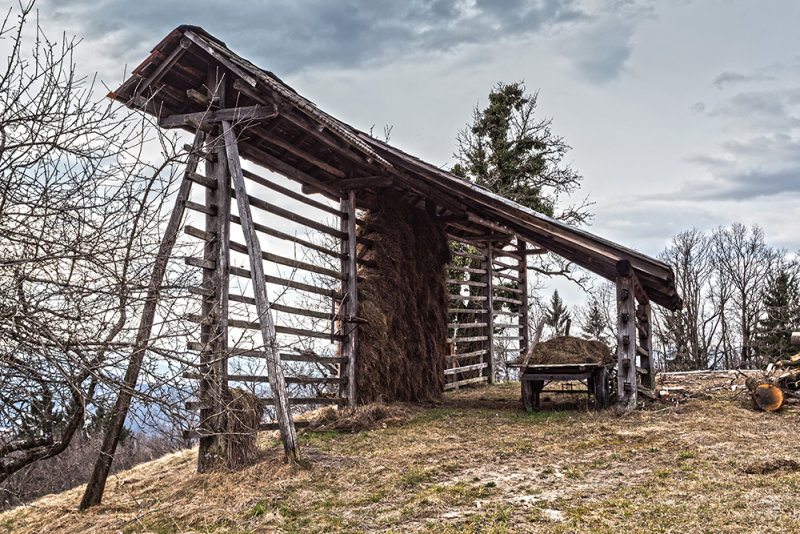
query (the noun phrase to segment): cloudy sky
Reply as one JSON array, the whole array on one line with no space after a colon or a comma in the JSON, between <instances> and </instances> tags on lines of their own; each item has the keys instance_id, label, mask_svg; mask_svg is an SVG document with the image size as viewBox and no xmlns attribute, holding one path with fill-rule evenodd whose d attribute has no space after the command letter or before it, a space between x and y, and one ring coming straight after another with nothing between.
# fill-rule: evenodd
<instances>
[{"instance_id":1,"label":"cloudy sky","mask_svg":"<svg viewBox=\"0 0 800 534\"><path fill-rule=\"evenodd\" d=\"M800 249L800 233L795 230L800 209L800 3L795 0L617 1L567 0L475 0L395 1L271 0L231 3L197 0L176 6L162 0L39 0L41 22L51 35L61 31L84 38L77 61L80 71L97 71L108 86L116 86L162 37L179 24L199 24L244 57L277 74L327 112L361 129L393 125L392 143L436 165L450 166L456 134L496 82L524 80L530 90L539 90L539 112L554 119L554 129L573 146L569 162L585 176L583 191L594 203L593 232L650 254L657 254L675 233L693 227L707 229L737 221L764 226L769 242L793 251Z\"/></svg>"}]
</instances>

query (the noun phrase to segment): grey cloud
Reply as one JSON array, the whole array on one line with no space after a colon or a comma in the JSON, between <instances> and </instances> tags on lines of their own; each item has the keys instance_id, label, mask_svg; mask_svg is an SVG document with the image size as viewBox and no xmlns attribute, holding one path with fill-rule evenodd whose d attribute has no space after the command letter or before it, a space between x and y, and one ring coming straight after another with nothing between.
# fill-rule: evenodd
<instances>
[{"instance_id":1,"label":"grey cloud","mask_svg":"<svg viewBox=\"0 0 800 534\"><path fill-rule=\"evenodd\" d=\"M768 77L757 75L746 75L739 73L726 71L720 74L711 83L719 89L723 89L726 85L733 85L746 82L759 81L769 79Z\"/></svg>"},{"instance_id":2,"label":"grey cloud","mask_svg":"<svg viewBox=\"0 0 800 534\"><path fill-rule=\"evenodd\" d=\"M104 52L134 62L141 56L143 46L149 48L173 28L181 24L199 25L226 42L232 49L279 74L288 74L311 67L350 68L416 53L435 53L466 44L486 42L533 32L549 26L584 17L574 0L476 0L473 4L459 0L448 0L399 2L392 0L333 2L322 0L300 2L284 0L265 2L237 2L234 8L222 9L219 3L206 0L176 4L152 0L140 0L134 10L120 0L95 2L51 0L47 8L48 16L64 25L68 23L76 34L104 43Z\"/></svg>"}]
</instances>

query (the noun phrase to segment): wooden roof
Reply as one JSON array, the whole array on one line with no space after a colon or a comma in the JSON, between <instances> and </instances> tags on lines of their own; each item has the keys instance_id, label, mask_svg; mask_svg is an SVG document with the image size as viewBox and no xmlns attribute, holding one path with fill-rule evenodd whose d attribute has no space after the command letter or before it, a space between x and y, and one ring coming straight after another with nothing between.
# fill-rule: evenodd
<instances>
[{"instance_id":1,"label":"wooden roof","mask_svg":"<svg viewBox=\"0 0 800 534\"><path fill-rule=\"evenodd\" d=\"M148 57L111 97L130 107L141 109L157 117L162 128L178 127L193 131L198 127L197 114L209 112L208 91L209 72L229 72L224 102L215 103L218 109L245 108L255 110L239 133L239 149L242 156L258 164L302 183L305 192L319 192L331 198L339 198L342 190L358 188L358 207L369 209L384 189L391 187L403 192L405 200L424 208L447 223L451 233L468 241L505 241L516 235L610 280L617 278L617 263L628 260L651 301L672 310L680 308L681 301L675 289L673 272L667 264L625 247L543 215L469 182L373 138L325 113L270 72L263 70L229 50L223 42L196 26L180 26L159 43Z\"/></svg>"}]
</instances>

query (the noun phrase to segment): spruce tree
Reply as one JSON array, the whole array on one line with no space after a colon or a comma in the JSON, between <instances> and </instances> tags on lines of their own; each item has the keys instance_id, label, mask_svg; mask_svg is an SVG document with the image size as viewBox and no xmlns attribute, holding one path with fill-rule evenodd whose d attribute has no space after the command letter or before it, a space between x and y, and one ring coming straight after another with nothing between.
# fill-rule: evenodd
<instances>
[{"instance_id":1,"label":"spruce tree","mask_svg":"<svg viewBox=\"0 0 800 534\"><path fill-rule=\"evenodd\" d=\"M797 279L786 272L782 271L769 282L763 301L766 315L758 322L758 330L754 342L754 349L762 358L773 362L784 358L794 352L790 344L791 333L800 327L800 292Z\"/></svg>"}]
</instances>

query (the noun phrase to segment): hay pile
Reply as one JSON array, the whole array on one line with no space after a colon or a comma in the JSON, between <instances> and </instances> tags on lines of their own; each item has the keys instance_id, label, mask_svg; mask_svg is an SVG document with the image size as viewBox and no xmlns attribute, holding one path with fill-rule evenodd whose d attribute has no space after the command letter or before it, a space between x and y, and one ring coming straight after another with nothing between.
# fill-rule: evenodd
<instances>
[{"instance_id":1,"label":"hay pile","mask_svg":"<svg viewBox=\"0 0 800 534\"><path fill-rule=\"evenodd\" d=\"M587 340L570 336L561 336L537 344L529 361L529 365L575 364L582 363L594 363L613 364L616 360L610 348L602 342L594 340ZM518 358L518 363L523 363L525 359L524 353Z\"/></svg>"},{"instance_id":2,"label":"hay pile","mask_svg":"<svg viewBox=\"0 0 800 534\"><path fill-rule=\"evenodd\" d=\"M234 468L248 465L254 461L257 453L256 442L256 436L264 411L263 403L255 394L240 388L228 388L229 398L227 404L227 464L229 468Z\"/></svg>"},{"instance_id":3,"label":"hay pile","mask_svg":"<svg viewBox=\"0 0 800 534\"><path fill-rule=\"evenodd\" d=\"M414 402L438 399L443 391L447 328L447 313L448 299L445 281L445 266L451 257L444 229L424 211L411 207L395 195L387 193L380 197L377 209L368 213L358 234L374 241L372 248L359 244L359 256L371 261L374 266L360 266L359 274L364 280L359 282L359 315L369 322L360 327L356 375L359 403L404 401Z\"/></svg>"},{"instance_id":4,"label":"hay pile","mask_svg":"<svg viewBox=\"0 0 800 534\"><path fill-rule=\"evenodd\" d=\"M318 410L304 419L309 422L307 429L311 431L318 431L357 432L402 425L411 419L411 414L408 409L398 406L392 406L376 403L349 408L338 409L331 407L326 407Z\"/></svg>"}]
</instances>

